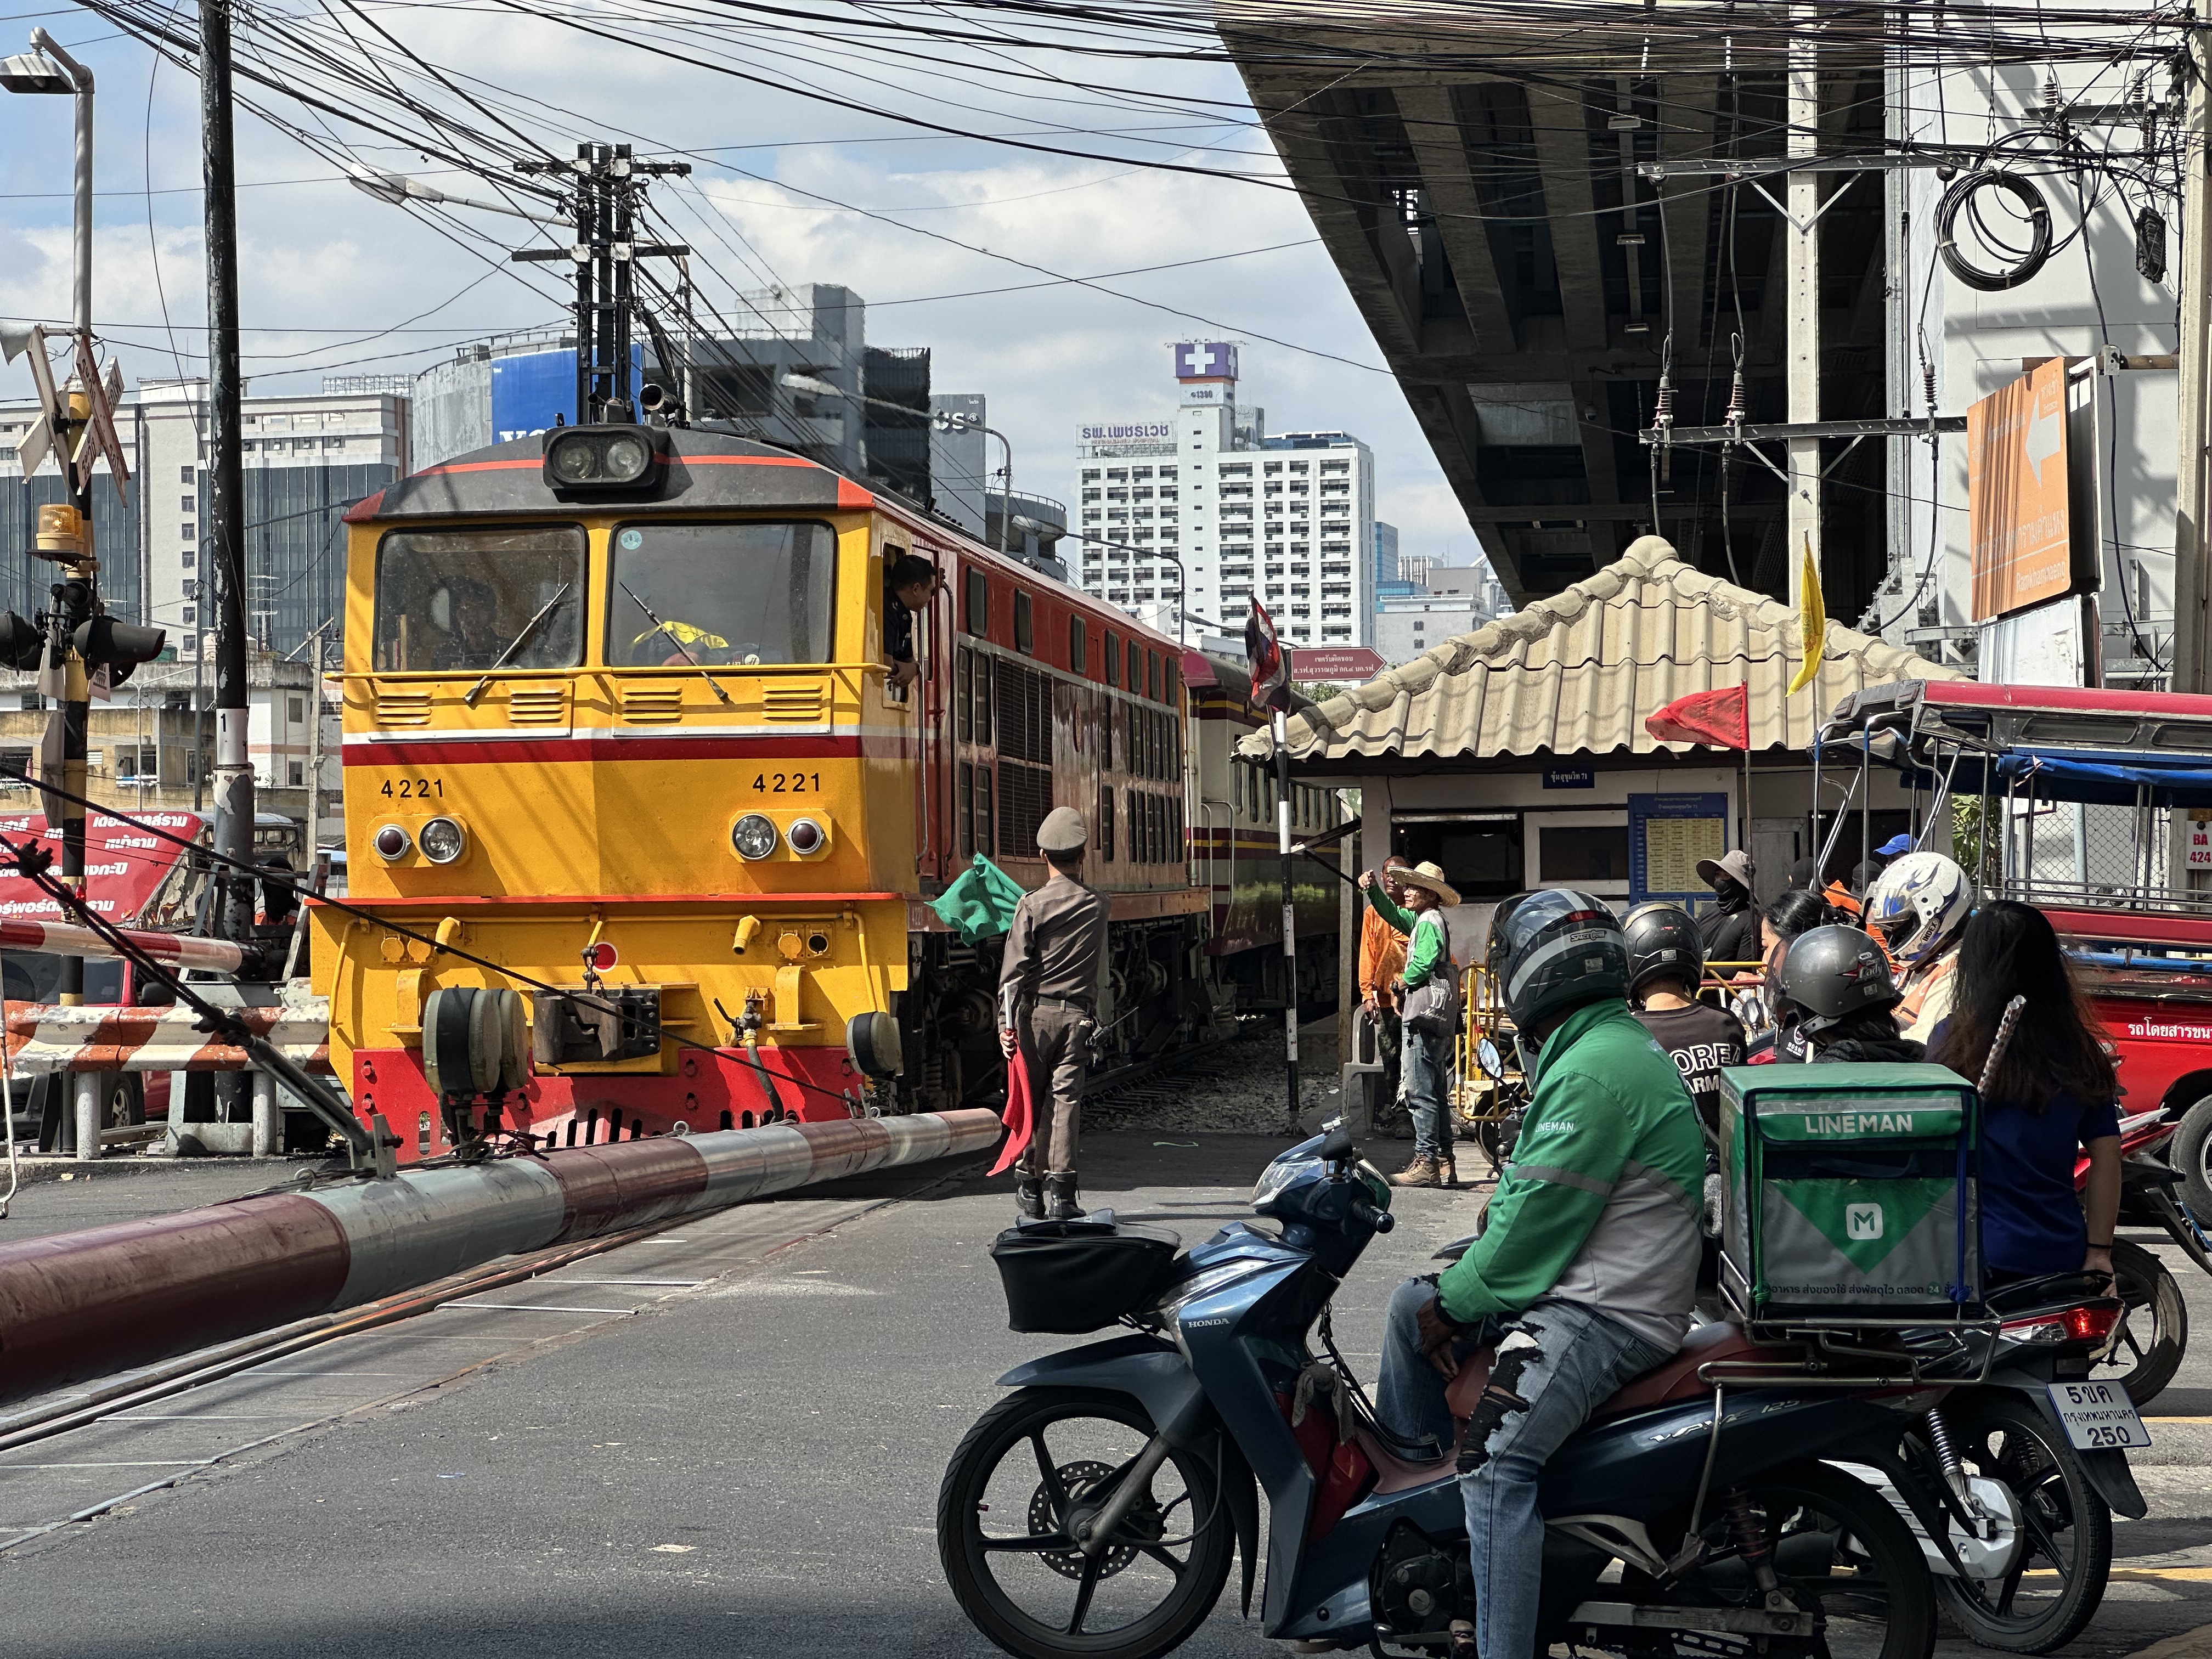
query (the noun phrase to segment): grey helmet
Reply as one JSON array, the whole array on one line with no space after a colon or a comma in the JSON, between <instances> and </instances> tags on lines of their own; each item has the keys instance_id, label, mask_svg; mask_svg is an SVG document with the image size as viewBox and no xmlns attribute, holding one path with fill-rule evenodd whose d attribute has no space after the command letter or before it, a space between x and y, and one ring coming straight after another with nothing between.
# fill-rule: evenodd
<instances>
[{"instance_id":1,"label":"grey helmet","mask_svg":"<svg viewBox=\"0 0 2212 1659\"><path fill-rule=\"evenodd\" d=\"M1890 1009L1902 1000L1882 951L1869 934L1856 927L1832 924L1809 930L1790 943L1774 985L1779 1000L1796 1011L1796 1024L1808 1034L1825 1030L1860 1012Z\"/></svg>"},{"instance_id":2,"label":"grey helmet","mask_svg":"<svg viewBox=\"0 0 2212 1659\"><path fill-rule=\"evenodd\" d=\"M1556 1015L1598 1000L1626 998L1628 977L1628 948L1620 922L1601 900L1571 889L1544 889L1517 896L1501 903L1492 920L1486 964L1510 1018L1522 1032Z\"/></svg>"},{"instance_id":3,"label":"grey helmet","mask_svg":"<svg viewBox=\"0 0 2212 1659\"><path fill-rule=\"evenodd\" d=\"M1648 981L1662 976L1680 980L1694 989L1702 977L1705 958L1702 938L1692 917L1679 905L1656 901L1638 907L1629 914L1624 923L1627 956L1627 993L1632 999Z\"/></svg>"}]
</instances>

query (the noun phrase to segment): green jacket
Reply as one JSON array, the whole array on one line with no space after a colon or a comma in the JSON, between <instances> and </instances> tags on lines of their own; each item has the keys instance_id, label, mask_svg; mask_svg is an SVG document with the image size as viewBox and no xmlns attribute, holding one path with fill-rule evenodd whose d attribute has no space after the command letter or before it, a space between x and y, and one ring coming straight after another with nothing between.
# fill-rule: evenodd
<instances>
[{"instance_id":1,"label":"green jacket","mask_svg":"<svg viewBox=\"0 0 2212 1659\"><path fill-rule=\"evenodd\" d=\"M1410 938L1402 982L1408 990L1424 984L1443 958L1446 949L1445 930L1441 921L1426 931L1417 928L1419 914L1396 905L1377 884L1363 889L1373 909L1395 930Z\"/></svg>"},{"instance_id":2,"label":"green jacket","mask_svg":"<svg viewBox=\"0 0 2212 1659\"><path fill-rule=\"evenodd\" d=\"M1476 1242L1439 1279L1443 1311L1462 1322L1521 1311L1547 1295L1593 1306L1669 1352L1678 1346L1692 1308L1699 1248L1697 1224L1705 1174L1705 1146L1692 1100L1673 1061L1617 999L1577 1008L1543 1042L1531 1079L1532 1103Z\"/></svg>"}]
</instances>

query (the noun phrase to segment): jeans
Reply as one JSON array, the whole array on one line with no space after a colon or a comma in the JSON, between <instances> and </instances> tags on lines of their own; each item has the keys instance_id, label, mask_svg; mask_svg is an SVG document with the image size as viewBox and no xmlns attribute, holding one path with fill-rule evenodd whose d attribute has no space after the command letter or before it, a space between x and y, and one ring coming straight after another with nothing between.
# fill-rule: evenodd
<instances>
[{"instance_id":1,"label":"jeans","mask_svg":"<svg viewBox=\"0 0 2212 1659\"><path fill-rule=\"evenodd\" d=\"M1414 1156L1448 1157L1452 1151L1453 1130L1446 1103L1446 1077L1449 1038L1443 1034L1431 1035L1404 1028L1401 1062L1401 1097L1413 1121Z\"/></svg>"},{"instance_id":2,"label":"jeans","mask_svg":"<svg viewBox=\"0 0 2212 1659\"><path fill-rule=\"evenodd\" d=\"M1592 1307L1547 1297L1522 1313L1486 1323L1465 1349L1499 1335L1490 1381L1469 1422L1459 1463L1477 1600L1473 1616L1481 1659L1529 1659L1534 1647L1544 1535L1536 1499L1544 1461L1625 1382L1662 1363L1668 1354ZM1447 1383L1421 1354L1417 1314L1437 1292L1434 1279L1414 1279L1401 1284L1389 1303L1376 1408L1384 1425L1400 1437L1449 1449L1455 1427L1445 1400Z\"/></svg>"}]
</instances>

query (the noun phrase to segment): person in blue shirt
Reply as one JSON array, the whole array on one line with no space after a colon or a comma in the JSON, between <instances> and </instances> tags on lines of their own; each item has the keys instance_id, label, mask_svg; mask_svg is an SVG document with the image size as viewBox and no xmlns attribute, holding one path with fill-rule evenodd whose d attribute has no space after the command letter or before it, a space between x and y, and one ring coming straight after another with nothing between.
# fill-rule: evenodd
<instances>
[{"instance_id":1,"label":"person in blue shirt","mask_svg":"<svg viewBox=\"0 0 2212 1659\"><path fill-rule=\"evenodd\" d=\"M2016 994L2027 1000L1984 1097L1979 1174L1983 1265L1990 1282L2077 1271L2108 1273L2121 1185L2116 1074L2048 918L2030 905L1994 900L1977 909L1966 927L1957 956L1954 996L1948 1014L1933 1033L1928 1057L1973 1080L1980 1077L2007 1004ZM2074 1182L2077 1146L2086 1147L2091 1162L2087 1194L2077 1200Z\"/></svg>"}]
</instances>

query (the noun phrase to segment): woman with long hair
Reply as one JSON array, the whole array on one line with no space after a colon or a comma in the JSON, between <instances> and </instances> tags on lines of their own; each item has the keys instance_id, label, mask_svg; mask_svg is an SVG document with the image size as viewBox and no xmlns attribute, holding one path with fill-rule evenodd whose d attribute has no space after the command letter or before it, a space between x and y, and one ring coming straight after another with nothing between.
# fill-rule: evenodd
<instances>
[{"instance_id":1,"label":"woman with long hair","mask_svg":"<svg viewBox=\"0 0 2212 1659\"><path fill-rule=\"evenodd\" d=\"M1980 1079L2008 1001L2016 995L2027 1000L1983 1097L1979 1173L1984 1272L1994 1280L2083 1270L2111 1273L2111 1249L2121 1190L2116 1072L2047 917L2029 905L1992 900L1976 910L1963 931L1949 1014L1935 1030L1928 1057L1972 1081ZM2076 1146L2087 1147L2091 1164L2085 1207L2074 1191Z\"/></svg>"}]
</instances>

